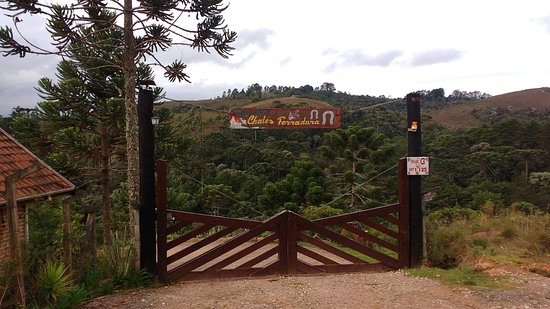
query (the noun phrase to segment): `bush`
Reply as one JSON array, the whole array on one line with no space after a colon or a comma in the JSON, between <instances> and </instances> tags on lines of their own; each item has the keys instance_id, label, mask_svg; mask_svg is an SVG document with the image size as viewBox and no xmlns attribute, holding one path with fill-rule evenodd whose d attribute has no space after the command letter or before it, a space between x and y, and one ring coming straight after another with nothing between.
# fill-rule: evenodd
<instances>
[{"instance_id":1,"label":"bush","mask_svg":"<svg viewBox=\"0 0 550 309\"><path fill-rule=\"evenodd\" d=\"M437 226L440 225L448 225L456 221L470 220L481 217L481 213L477 211L467 208L444 208L432 212L428 214L426 221Z\"/></svg>"},{"instance_id":2,"label":"bush","mask_svg":"<svg viewBox=\"0 0 550 309\"><path fill-rule=\"evenodd\" d=\"M321 206L308 206L307 208L303 209L302 213L304 217L310 220L313 220L328 217L339 215L343 213L343 210L341 209L331 207L328 205L323 205Z\"/></svg>"},{"instance_id":3,"label":"bush","mask_svg":"<svg viewBox=\"0 0 550 309\"><path fill-rule=\"evenodd\" d=\"M467 255L468 251L468 243L461 227L453 225L448 227L440 227L431 232L428 238L427 251L427 257L431 264L436 267L440 267L445 269L457 267Z\"/></svg>"},{"instance_id":4,"label":"bush","mask_svg":"<svg viewBox=\"0 0 550 309\"><path fill-rule=\"evenodd\" d=\"M48 261L43 266L38 274L37 283L38 281L39 287L37 293L39 298L37 301L42 304L56 304L61 296L68 294L74 289L73 283L71 277L63 263L60 262Z\"/></svg>"}]
</instances>

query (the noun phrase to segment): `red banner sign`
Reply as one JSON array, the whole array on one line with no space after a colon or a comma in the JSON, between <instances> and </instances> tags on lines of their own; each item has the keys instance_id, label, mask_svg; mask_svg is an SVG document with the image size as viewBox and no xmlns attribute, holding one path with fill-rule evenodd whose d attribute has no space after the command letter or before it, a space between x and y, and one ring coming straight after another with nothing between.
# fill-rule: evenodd
<instances>
[{"instance_id":1,"label":"red banner sign","mask_svg":"<svg viewBox=\"0 0 550 309\"><path fill-rule=\"evenodd\" d=\"M298 129L321 128L326 129L339 128L341 123L341 110L334 108L235 108L230 111L231 118L230 123L230 129L262 129L266 128L275 129Z\"/></svg>"}]
</instances>

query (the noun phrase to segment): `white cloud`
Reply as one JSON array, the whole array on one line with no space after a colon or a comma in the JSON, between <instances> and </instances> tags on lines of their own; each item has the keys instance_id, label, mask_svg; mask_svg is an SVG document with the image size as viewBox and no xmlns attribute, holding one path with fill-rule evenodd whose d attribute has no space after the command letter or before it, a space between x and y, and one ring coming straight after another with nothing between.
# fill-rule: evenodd
<instances>
[{"instance_id":1,"label":"white cloud","mask_svg":"<svg viewBox=\"0 0 550 309\"><path fill-rule=\"evenodd\" d=\"M545 27L547 32L548 32L549 35L550 33L550 15L540 18L540 22L542 22L542 23Z\"/></svg>"},{"instance_id":2,"label":"white cloud","mask_svg":"<svg viewBox=\"0 0 550 309\"><path fill-rule=\"evenodd\" d=\"M436 49L424 51L413 55L410 65L414 67L419 66L430 65L439 63L450 62L459 60L462 56L462 52L456 49L450 48L446 49Z\"/></svg>"},{"instance_id":3,"label":"white cloud","mask_svg":"<svg viewBox=\"0 0 550 309\"><path fill-rule=\"evenodd\" d=\"M158 57L167 64L175 59L182 59L187 65L193 84L169 84L158 70L155 81L166 88L168 96L180 99L195 99L216 97L229 88L241 89L255 82L265 85L301 86L307 84L318 86L325 82L333 82L338 90L358 94L401 96L411 91L444 87L447 93L455 89L477 90L494 94L544 86L549 86L550 66L548 59L550 52L550 10L547 0L506 1L498 0L465 0L458 2L431 0L408 1L404 0L372 1L341 0L337 3L322 2L310 0L280 0L276 1L241 0L224 2L230 5L224 16L229 29L239 32L232 58L225 59L214 53L201 53L184 46L176 47ZM1 107L37 103L37 95L32 96L37 78L44 76L53 77L57 57L52 60L20 60L16 57L0 58ZM42 24L36 24L37 16L24 16L23 29L36 44L48 46L49 35ZM0 25L9 24L10 20L1 15ZM9 101L3 99L9 92Z\"/></svg>"}]
</instances>

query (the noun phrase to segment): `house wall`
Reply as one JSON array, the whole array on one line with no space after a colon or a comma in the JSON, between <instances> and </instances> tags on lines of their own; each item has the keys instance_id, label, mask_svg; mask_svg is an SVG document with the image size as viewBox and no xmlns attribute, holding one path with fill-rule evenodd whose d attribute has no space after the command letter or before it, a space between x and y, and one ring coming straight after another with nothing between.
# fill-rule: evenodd
<instances>
[{"instance_id":1,"label":"house wall","mask_svg":"<svg viewBox=\"0 0 550 309\"><path fill-rule=\"evenodd\" d=\"M8 226L7 208L5 204L0 207L0 262L6 261L9 257L10 253ZM26 215L25 213L26 205L22 203L18 203L18 230L19 238L21 242L25 241L26 235L26 221L25 219Z\"/></svg>"}]
</instances>

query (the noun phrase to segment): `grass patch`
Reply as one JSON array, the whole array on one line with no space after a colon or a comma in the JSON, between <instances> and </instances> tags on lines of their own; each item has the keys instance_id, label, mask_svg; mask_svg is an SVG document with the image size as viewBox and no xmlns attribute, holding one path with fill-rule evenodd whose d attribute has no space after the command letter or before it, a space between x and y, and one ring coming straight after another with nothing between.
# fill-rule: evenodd
<instances>
[{"instance_id":1,"label":"grass patch","mask_svg":"<svg viewBox=\"0 0 550 309\"><path fill-rule=\"evenodd\" d=\"M537 274L550 278L550 270L544 269L535 268L531 268L530 271Z\"/></svg>"},{"instance_id":2,"label":"grass patch","mask_svg":"<svg viewBox=\"0 0 550 309\"><path fill-rule=\"evenodd\" d=\"M480 272L476 272L466 268L460 268L447 269L424 267L417 268L403 269L404 272L410 275L434 279L448 284L473 287L491 289L504 289L514 287L505 277L499 276L495 276Z\"/></svg>"}]
</instances>

